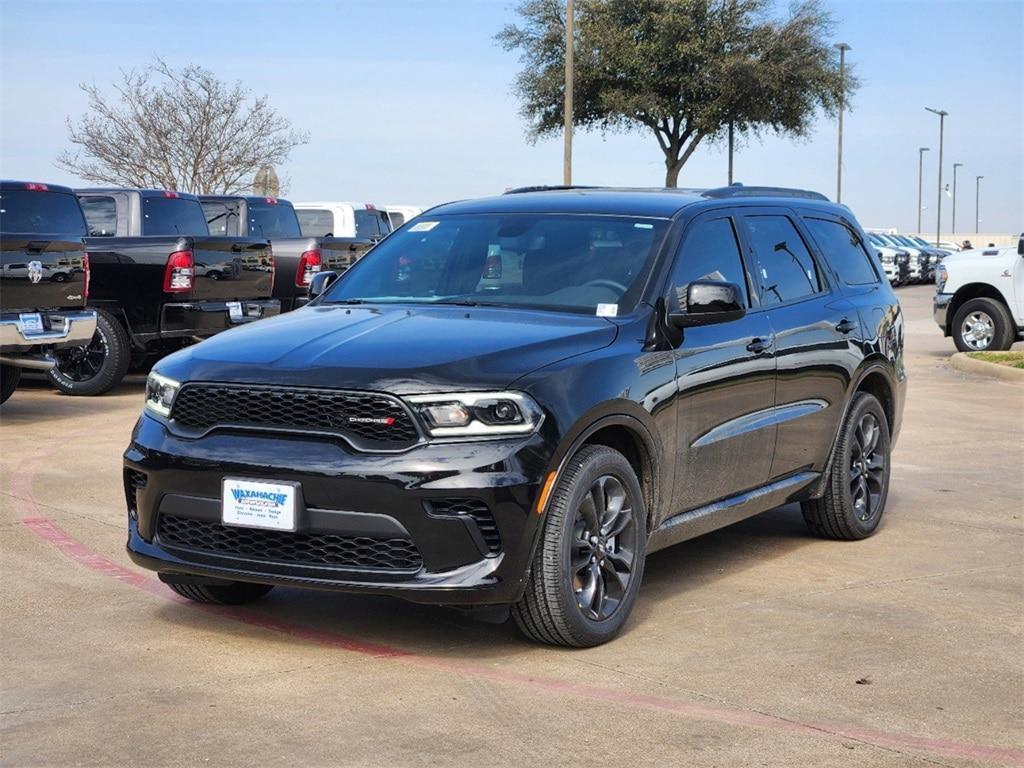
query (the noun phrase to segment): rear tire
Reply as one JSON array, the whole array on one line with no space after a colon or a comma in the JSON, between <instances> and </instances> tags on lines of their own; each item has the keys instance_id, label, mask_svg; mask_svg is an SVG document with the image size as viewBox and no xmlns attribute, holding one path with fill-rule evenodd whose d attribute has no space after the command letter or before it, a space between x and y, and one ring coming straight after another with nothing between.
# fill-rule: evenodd
<instances>
[{"instance_id":1,"label":"rear tire","mask_svg":"<svg viewBox=\"0 0 1024 768\"><path fill-rule=\"evenodd\" d=\"M646 539L646 511L640 485L630 464L621 454L605 446L584 446L567 464L549 500L524 596L512 609L513 618L523 634L538 642L560 646L591 647L607 642L619 634L634 605L643 575Z\"/></svg>"},{"instance_id":2,"label":"rear tire","mask_svg":"<svg viewBox=\"0 0 1024 768\"><path fill-rule=\"evenodd\" d=\"M49 381L59 390L66 395L90 396L103 394L121 382L127 372L131 357L131 346L126 330L114 316L104 310L98 310L96 331L90 344L84 347L57 350L55 356L58 364L48 372Z\"/></svg>"},{"instance_id":3,"label":"rear tire","mask_svg":"<svg viewBox=\"0 0 1024 768\"><path fill-rule=\"evenodd\" d=\"M259 584L246 582L236 582L220 585L164 581L168 587L178 594L192 601L205 604L238 605L250 603L262 598L273 589L272 585ZM163 574L158 574L163 582Z\"/></svg>"},{"instance_id":4,"label":"rear tire","mask_svg":"<svg viewBox=\"0 0 1024 768\"><path fill-rule=\"evenodd\" d=\"M9 365L0 365L0 404L6 402L11 396L17 387L21 376L21 368Z\"/></svg>"},{"instance_id":5,"label":"rear tire","mask_svg":"<svg viewBox=\"0 0 1024 768\"><path fill-rule=\"evenodd\" d=\"M881 404L873 395L862 392L856 394L839 435L828 470L826 489L822 497L802 502L801 507L805 522L812 531L821 537L839 540L857 540L866 538L875 532L884 513L889 483L891 442L888 422Z\"/></svg>"},{"instance_id":6,"label":"rear tire","mask_svg":"<svg viewBox=\"0 0 1024 768\"><path fill-rule=\"evenodd\" d=\"M1015 327L1009 312L1005 305L995 299L983 297L967 301L955 312L951 332L957 349L962 352L995 351L1004 351L1010 349L1015 339Z\"/></svg>"}]
</instances>

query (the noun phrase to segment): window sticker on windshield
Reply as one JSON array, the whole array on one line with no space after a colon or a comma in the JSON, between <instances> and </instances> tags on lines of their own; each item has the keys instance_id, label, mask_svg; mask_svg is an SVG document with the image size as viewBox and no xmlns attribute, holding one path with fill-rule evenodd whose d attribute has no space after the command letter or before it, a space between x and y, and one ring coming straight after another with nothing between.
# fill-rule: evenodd
<instances>
[{"instance_id":1,"label":"window sticker on windshield","mask_svg":"<svg viewBox=\"0 0 1024 768\"><path fill-rule=\"evenodd\" d=\"M654 224L646 223L634 223L634 228L641 229L653 229Z\"/></svg>"},{"instance_id":2,"label":"window sticker on windshield","mask_svg":"<svg viewBox=\"0 0 1024 768\"><path fill-rule=\"evenodd\" d=\"M424 221L416 223L410 228L409 232L426 232L431 230L437 226L439 222L435 220L436 221Z\"/></svg>"},{"instance_id":3,"label":"window sticker on windshield","mask_svg":"<svg viewBox=\"0 0 1024 768\"><path fill-rule=\"evenodd\" d=\"M617 317L618 304L599 303L596 308L596 316L601 317Z\"/></svg>"}]
</instances>

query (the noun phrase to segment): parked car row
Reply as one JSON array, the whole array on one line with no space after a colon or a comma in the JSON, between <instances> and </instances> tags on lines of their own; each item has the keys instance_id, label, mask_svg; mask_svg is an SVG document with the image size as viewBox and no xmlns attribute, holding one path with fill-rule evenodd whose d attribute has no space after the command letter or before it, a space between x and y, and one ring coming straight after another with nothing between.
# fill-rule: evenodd
<instances>
[{"instance_id":1,"label":"parked car row","mask_svg":"<svg viewBox=\"0 0 1024 768\"><path fill-rule=\"evenodd\" d=\"M878 252L891 284L898 285L909 283L929 283L934 281L936 267L951 252L936 247L917 236L875 232L868 232L868 238ZM905 275L900 267L903 257L899 254L906 254L907 269Z\"/></svg>"},{"instance_id":2,"label":"parked car row","mask_svg":"<svg viewBox=\"0 0 1024 768\"><path fill-rule=\"evenodd\" d=\"M120 188L73 189L40 183L5 181L2 188L2 330L3 401L15 390L22 368L45 370L54 386L67 395L97 395L115 387L131 367L140 367L168 353L229 328L295 309L307 302L309 281L323 268L340 274L392 230L393 223L414 218L422 210L408 205L379 209L372 204L314 203L293 206L289 201L271 197L235 195L194 195L175 191Z\"/></svg>"}]
</instances>

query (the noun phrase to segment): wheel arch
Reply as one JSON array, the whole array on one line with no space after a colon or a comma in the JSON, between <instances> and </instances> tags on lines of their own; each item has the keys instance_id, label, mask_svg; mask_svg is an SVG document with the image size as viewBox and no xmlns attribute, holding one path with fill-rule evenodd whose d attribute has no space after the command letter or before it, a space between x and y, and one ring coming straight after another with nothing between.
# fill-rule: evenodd
<instances>
[{"instance_id":1,"label":"wheel arch","mask_svg":"<svg viewBox=\"0 0 1024 768\"><path fill-rule=\"evenodd\" d=\"M961 286L954 294L947 309L946 336L952 335L952 331L956 314L965 303L975 298L989 298L997 301L1004 306L1011 315L1010 306L1003 294L995 286L988 283L972 282Z\"/></svg>"}]
</instances>

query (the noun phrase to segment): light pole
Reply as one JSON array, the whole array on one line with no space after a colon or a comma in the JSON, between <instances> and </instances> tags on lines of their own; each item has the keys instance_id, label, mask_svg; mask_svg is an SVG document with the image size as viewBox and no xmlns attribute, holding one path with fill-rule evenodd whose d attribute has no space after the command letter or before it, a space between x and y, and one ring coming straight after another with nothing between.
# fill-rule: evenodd
<instances>
[{"instance_id":1,"label":"light pole","mask_svg":"<svg viewBox=\"0 0 1024 768\"><path fill-rule=\"evenodd\" d=\"M572 185L572 150L573 128L573 93L574 77L573 72L574 60L574 0L567 0L566 21L565 64L564 121L564 147L563 170L563 183L567 186Z\"/></svg>"},{"instance_id":2,"label":"light pole","mask_svg":"<svg viewBox=\"0 0 1024 768\"><path fill-rule=\"evenodd\" d=\"M962 167L964 163L954 163L953 168L952 204L952 232L954 235L957 231L956 226L956 204L957 200L956 196L957 184L957 171L958 167Z\"/></svg>"},{"instance_id":3,"label":"light pole","mask_svg":"<svg viewBox=\"0 0 1024 768\"><path fill-rule=\"evenodd\" d=\"M843 132L843 122L845 103L845 51L852 49L848 44L841 42L834 45L839 51L840 61L839 65L840 91L838 125L837 181L837 188L836 203L841 202L842 176Z\"/></svg>"},{"instance_id":4,"label":"light pole","mask_svg":"<svg viewBox=\"0 0 1024 768\"><path fill-rule=\"evenodd\" d=\"M921 147L919 150L919 189L917 211L917 233L921 234L922 202L923 165L923 154L931 149L926 147Z\"/></svg>"},{"instance_id":5,"label":"light pole","mask_svg":"<svg viewBox=\"0 0 1024 768\"><path fill-rule=\"evenodd\" d=\"M936 242L941 241L941 214L942 192L942 174L943 152L944 128L944 119L949 113L945 111L926 107L926 111L932 112L940 117L940 133L938 185L937 222L937 231Z\"/></svg>"},{"instance_id":6,"label":"light pole","mask_svg":"<svg viewBox=\"0 0 1024 768\"><path fill-rule=\"evenodd\" d=\"M980 226L980 181L985 177L984 176L976 176L976 235L979 234Z\"/></svg>"}]
</instances>

